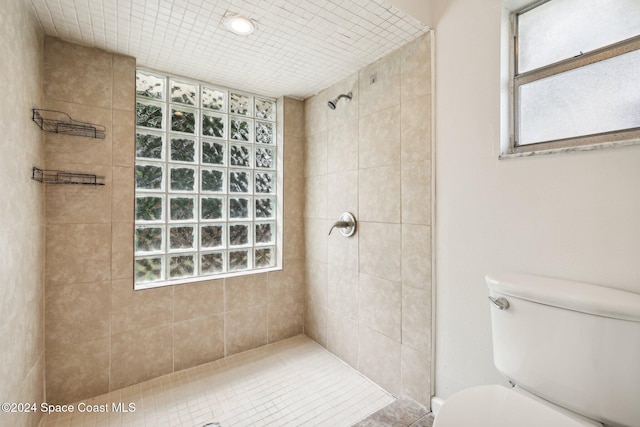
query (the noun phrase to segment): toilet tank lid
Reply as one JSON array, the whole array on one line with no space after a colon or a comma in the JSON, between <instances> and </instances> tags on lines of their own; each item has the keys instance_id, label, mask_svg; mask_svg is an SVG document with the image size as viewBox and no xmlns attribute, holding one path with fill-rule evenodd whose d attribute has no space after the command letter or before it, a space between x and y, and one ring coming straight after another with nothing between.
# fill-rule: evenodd
<instances>
[{"instance_id":1,"label":"toilet tank lid","mask_svg":"<svg viewBox=\"0 0 640 427\"><path fill-rule=\"evenodd\" d=\"M485 278L487 284L490 289L499 293L542 304L590 314L624 320L640 322L640 294L620 290L596 285L540 276L509 273L501 274L488 274Z\"/></svg>"}]
</instances>

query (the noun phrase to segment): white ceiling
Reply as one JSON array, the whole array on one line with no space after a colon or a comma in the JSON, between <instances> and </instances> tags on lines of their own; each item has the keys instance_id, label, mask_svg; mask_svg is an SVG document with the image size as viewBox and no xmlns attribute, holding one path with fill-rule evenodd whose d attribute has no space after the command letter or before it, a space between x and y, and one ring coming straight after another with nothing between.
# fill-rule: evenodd
<instances>
[{"instance_id":1,"label":"white ceiling","mask_svg":"<svg viewBox=\"0 0 640 427\"><path fill-rule=\"evenodd\" d=\"M316 93L391 52L427 31L428 27L382 0L30 0L46 34L68 41L135 57L140 66L273 97L286 96L303 99ZM258 29L250 36L240 36L227 31L221 22L226 12L240 13L257 21Z\"/></svg>"}]
</instances>

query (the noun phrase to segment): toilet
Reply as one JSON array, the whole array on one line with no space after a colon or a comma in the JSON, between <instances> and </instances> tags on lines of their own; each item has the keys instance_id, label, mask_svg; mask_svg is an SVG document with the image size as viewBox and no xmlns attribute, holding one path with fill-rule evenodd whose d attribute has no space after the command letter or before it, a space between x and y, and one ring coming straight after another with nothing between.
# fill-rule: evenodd
<instances>
[{"instance_id":1,"label":"toilet","mask_svg":"<svg viewBox=\"0 0 640 427\"><path fill-rule=\"evenodd\" d=\"M479 386L460 391L447 399L436 415L433 427L582 427L587 426L640 427L640 295L606 287L545 277L515 274L486 275L489 292L492 328L494 364L513 386L491 385Z\"/></svg>"}]
</instances>

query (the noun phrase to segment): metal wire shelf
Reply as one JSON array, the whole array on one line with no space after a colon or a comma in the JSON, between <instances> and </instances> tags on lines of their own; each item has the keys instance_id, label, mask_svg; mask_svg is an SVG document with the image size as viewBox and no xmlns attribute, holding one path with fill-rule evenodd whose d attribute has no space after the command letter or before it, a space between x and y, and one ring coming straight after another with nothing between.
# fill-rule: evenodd
<instances>
[{"instance_id":1,"label":"metal wire shelf","mask_svg":"<svg viewBox=\"0 0 640 427\"><path fill-rule=\"evenodd\" d=\"M106 127L88 122L83 122L72 119L68 114L59 111L42 109L32 109L32 120L38 124L42 130L49 132L70 135L88 137L100 139L105 139Z\"/></svg>"},{"instance_id":2,"label":"metal wire shelf","mask_svg":"<svg viewBox=\"0 0 640 427\"><path fill-rule=\"evenodd\" d=\"M99 181L104 179L104 176L98 176L94 174L79 173L53 170L43 170L33 166L32 171L32 179L47 184L65 184L88 185L100 186L105 185L104 183Z\"/></svg>"}]
</instances>

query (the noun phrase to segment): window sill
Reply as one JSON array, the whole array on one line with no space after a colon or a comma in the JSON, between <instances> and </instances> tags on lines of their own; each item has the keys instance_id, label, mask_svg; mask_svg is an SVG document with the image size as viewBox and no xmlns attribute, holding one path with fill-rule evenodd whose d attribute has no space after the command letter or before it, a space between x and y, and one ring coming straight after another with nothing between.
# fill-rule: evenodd
<instances>
[{"instance_id":1,"label":"window sill","mask_svg":"<svg viewBox=\"0 0 640 427\"><path fill-rule=\"evenodd\" d=\"M640 145L640 139L634 139L632 140L618 141L594 144L586 145L563 147L517 152L509 152L499 154L499 159L502 160L535 156L544 155L591 151L605 149L620 148L638 145Z\"/></svg>"},{"instance_id":2,"label":"window sill","mask_svg":"<svg viewBox=\"0 0 640 427\"><path fill-rule=\"evenodd\" d=\"M242 276L246 276L283 270L283 266L275 266L266 268L225 273L217 275L196 277L191 277L173 280L169 280L158 282L150 282L138 284L134 284L134 291L138 291L168 286L181 285L190 283L194 283L206 281L210 281Z\"/></svg>"}]
</instances>

